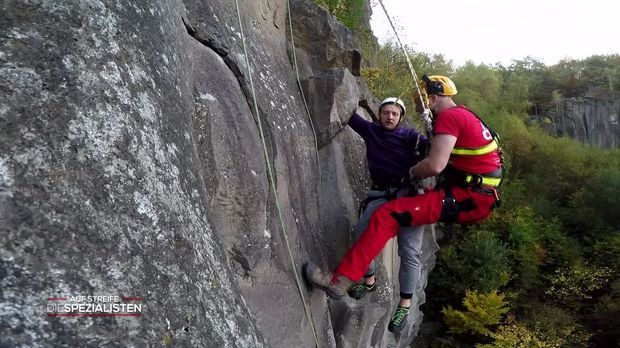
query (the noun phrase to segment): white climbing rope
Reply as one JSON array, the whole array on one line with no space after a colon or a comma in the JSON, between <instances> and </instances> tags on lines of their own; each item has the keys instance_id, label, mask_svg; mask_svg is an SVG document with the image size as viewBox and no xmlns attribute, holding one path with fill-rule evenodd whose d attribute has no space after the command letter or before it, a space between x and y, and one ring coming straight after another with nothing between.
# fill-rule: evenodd
<instances>
[{"instance_id":1,"label":"white climbing rope","mask_svg":"<svg viewBox=\"0 0 620 348\"><path fill-rule=\"evenodd\" d=\"M244 35L242 21L239 7L238 0L235 0L235 3L245 60L252 97L254 109L257 119L257 123L264 153L269 181L275 200L276 208L283 236L293 270L294 277L304 308L304 312L310 323L317 348L319 345L319 341L312 315L303 293L303 288L297 272L297 267L291 249L290 244L283 219L282 212L277 194L273 171L267 148L256 98L255 88L253 82L249 58Z\"/></svg>"},{"instance_id":2,"label":"white climbing rope","mask_svg":"<svg viewBox=\"0 0 620 348\"><path fill-rule=\"evenodd\" d=\"M383 10L393 31L399 45L403 52L415 86L419 100L421 104L426 109L428 109L419 87L418 79L415 70L412 65L411 60L407 51L399 37L398 33L388 12L384 5L382 0L379 0L379 3ZM424 124L430 124L430 120L423 119ZM421 117L425 118L430 116L421 115Z\"/></svg>"},{"instance_id":3,"label":"white climbing rope","mask_svg":"<svg viewBox=\"0 0 620 348\"><path fill-rule=\"evenodd\" d=\"M313 134L314 138L315 151L317 164L317 168L319 176L318 182L321 183L321 171L319 155L318 143L318 139L312 118L303 90L301 83L297 60L296 54L294 34L292 23L291 13L291 9L290 0L287 0L287 8L289 25L291 40L291 48L296 76L296 78L299 89L305 108Z\"/></svg>"}]
</instances>

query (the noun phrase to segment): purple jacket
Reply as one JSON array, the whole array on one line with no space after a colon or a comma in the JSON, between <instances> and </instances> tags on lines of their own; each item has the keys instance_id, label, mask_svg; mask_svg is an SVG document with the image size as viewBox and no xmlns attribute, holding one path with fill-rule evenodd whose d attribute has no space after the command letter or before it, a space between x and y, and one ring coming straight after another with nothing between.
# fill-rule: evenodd
<instances>
[{"instance_id":1,"label":"purple jacket","mask_svg":"<svg viewBox=\"0 0 620 348\"><path fill-rule=\"evenodd\" d=\"M420 134L415 129L398 126L395 130L390 131L382 128L379 124L367 121L359 115L354 113L348 122L349 126L362 137L366 145L366 153L372 184L381 187L398 184L405 178L409 177L408 170L424 157L420 154L425 154L430 144L426 137Z\"/></svg>"}]
</instances>

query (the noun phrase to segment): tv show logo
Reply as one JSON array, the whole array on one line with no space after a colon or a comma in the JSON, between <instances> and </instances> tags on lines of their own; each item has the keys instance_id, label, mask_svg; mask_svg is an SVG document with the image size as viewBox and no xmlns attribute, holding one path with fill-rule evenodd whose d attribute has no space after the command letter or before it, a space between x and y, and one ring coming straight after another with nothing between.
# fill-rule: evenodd
<instances>
[{"instance_id":1,"label":"tv show logo","mask_svg":"<svg viewBox=\"0 0 620 348\"><path fill-rule=\"evenodd\" d=\"M83 296L52 297L47 298L47 317L58 316L133 316L141 316L143 308L143 298L139 297L105 296Z\"/></svg>"}]
</instances>

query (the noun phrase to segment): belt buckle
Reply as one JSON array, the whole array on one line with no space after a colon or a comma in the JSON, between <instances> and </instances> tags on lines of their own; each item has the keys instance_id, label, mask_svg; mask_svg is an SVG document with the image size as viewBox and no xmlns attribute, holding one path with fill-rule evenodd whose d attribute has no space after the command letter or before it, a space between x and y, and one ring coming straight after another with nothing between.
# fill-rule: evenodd
<instances>
[{"instance_id":1,"label":"belt buckle","mask_svg":"<svg viewBox=\"0 0 620 348\"><path fill-rule=\"evenodd\" d=\"M483 185L484 181L482 175L478 174L471 174L471 182L468 184L471 186L479 186Z\"/></svg>"}]
</instances>

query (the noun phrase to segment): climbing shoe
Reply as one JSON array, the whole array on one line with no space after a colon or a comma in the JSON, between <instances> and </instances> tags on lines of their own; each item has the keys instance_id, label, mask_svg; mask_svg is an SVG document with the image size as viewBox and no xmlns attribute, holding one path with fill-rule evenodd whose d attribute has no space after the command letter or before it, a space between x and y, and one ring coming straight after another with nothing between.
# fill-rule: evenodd
<instances>
[{"instance_id":1,"label":"climbing shoe","mask_svg":"<svg viewBox=\"0 0 620 348\"><path fill-rule=\"evenodd\" d=\"M371 285L366 285L363 281L360 283L356 283L349 287L347 291L348 295L353 298L357 300L359 300L364 297L367 293L374 291L376 287L376 279L375 282Z\"/></svg>"},{"instance_id":2,"label":"climbing shoe","mask_svg":"<svg viewBox=\"0 0 620 348\"><path fill-rule=\"evenodd\" d=\"M407 317L409 312L409 307L402 307L398 306L397 309L389 323L388 328L389 332L398 333L404 328L407 321Z\"/></svg>"},{"instance_id":3,"label":"climbing shoe","mask_svg":"<svg viewBox=\"0 0 620 348\"><path fill-rule=\"evenodd\" d=\"M351 280L343 276L340 276L331 272L322 271L318 266L310 262L303 266L303 272L307 281L326 292L329 297L335 299L340 299L347 294L347 290L351 284Z\"/></svg>"}]
</instances>

